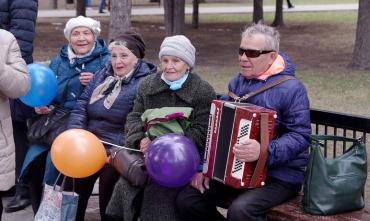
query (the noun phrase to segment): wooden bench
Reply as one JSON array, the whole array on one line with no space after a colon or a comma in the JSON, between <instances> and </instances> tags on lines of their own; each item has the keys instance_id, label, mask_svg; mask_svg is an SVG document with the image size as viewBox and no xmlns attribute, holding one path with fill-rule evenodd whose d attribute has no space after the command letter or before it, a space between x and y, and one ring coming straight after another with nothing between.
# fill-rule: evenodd
<instances>
[{"instance_id":1,"label":"wooden bench","mask_svg":"<svg viewBox=\"0 0 370 221\"><path fill-rule=\"evenodd\" d=\"M357 138L363 137L367 142L369 144L368 138L370 133L370 118L356 116L333 112L311 109L311 118L314 134L330 135L334 135ZM305 213L302 209L302 195L301 195L281 205L272 208L268 216L268 220L273 221L341 221L370 221L370 204L367 203L364 209L356 211L345 213L329 216L318 216ZM324 153L325 157L334 157L346 149L346 144L335 143L330 145L334 148L329 148L325 142L325 148ZM370 183L369 176L366 185L369 192ZM368 152L368 160L369 158L370 150ZM368 166L368 171L370 172L369 165Z\"/></svg>"}]
</instances>

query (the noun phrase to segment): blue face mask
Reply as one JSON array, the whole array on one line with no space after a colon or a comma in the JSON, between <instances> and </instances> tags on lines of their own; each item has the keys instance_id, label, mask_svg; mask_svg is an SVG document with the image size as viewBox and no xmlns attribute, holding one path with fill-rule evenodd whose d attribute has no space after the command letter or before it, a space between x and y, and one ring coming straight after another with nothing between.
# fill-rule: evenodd
<instances>
[{"instance_id":1,"label":"blue face mask","mask_svg":"<svg viewBox=\"0 0 370 221\"><path fill-rule=\"evenodd\" d=\"M161 78L166 84L170 86L170 89L174 91L177 90L181 89L183 84L186 80L189 74L187 71L181 78L175 81L169 81L166 79L165 78L163 73L162 72Z\"/></svg>"}]
</instances>

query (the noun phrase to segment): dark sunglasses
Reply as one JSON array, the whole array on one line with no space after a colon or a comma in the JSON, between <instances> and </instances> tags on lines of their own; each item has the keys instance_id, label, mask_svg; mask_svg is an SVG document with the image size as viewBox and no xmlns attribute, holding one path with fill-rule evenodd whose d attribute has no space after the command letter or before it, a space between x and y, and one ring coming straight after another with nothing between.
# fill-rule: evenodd
<instances>
[{"instance_id":1,"label":"dark sunglasses","mask_svg":"<svg viewBox=\"0 0 370 221\"><path fill-rule=\"evenodd\" d=\"M265 54L270 53L275 51L271 50L257 50L249 49L239 48L239 51L238 52L240 56L243 56L243 54L246 54L247 57L252 58L256 58L260 56L261 54Z\"/></svg>"}]
</instances>

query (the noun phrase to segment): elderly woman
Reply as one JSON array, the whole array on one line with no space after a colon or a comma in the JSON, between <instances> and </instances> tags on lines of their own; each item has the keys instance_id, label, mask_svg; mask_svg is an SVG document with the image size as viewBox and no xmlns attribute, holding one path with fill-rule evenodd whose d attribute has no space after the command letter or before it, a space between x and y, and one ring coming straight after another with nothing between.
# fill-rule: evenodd
<instances>
[{"instance_id":1,"label":"elderly woman","mask_svg":"<svg viewBox=\"0 0 370 221\"><path fill-rule=\"evenodd\" d=\"M131 31L127 31L113 39L109 45L109 49L111 53L111 63L105 68L96 73L91 83L85 89L70 116L68 128L80 128L88 130L97 135L100 139L113 144L121 145L125 145L125 137L123 133L127 115L132 109L136 95L139 82L148 75L156 72L156 66L144 60L145 50L145 45L143 40L140 35ZM106 220L105 213L106 208L113 191L114 185L120 176L114 168L106 164L100 171L86 178L79 179L75 179L75 190L79 195L79 202L76 220L84 220L84 216L88 201L93 189L95 181L99 178L99 200L101 220ZM111 146L105 145L107 152L110 153Z\"/></svg>"},{"instance_id":2,"label":"elderly woman","mask_svg":"<svg viewBox=\"0 0 370 221\"><path fill-rule=\"evenodd\" d=\"M15 147L12 132L12 125L9 101L9 98L17 98L26 94L30 86L30 79L27 73L27 67L25 61L22 59L20 49L14 36L6 30L0 29L0 108L0 123L1 127L0 134L0 221L3 209L2 200L3 191L7 191L14 185L15 177Z\"/></svg>"},{"instance_id":3,"label":"elderly woman","mask_svg":"<svg viewBox=\"0 0 370 221\"><path fill-rule=\"evenodd\" d=\"M95 72L105 67L109 59L109 51L104 41L98 38L100 33L100 23L94 19L80 16L69 20L66 24L64 31L64 35L69 43L62 47L58 55L50 62L50 68L56 73L58 85L57 94L50 106L35 108L36 114L48 114L54 106L60 106L71 111L74 107L78 98L86 85L90 82ZM57 173L56 169L52 166L49 152L50 146L41 145L36 142L31 145L25 160L20 178L24 182L29 182L32 206L35 214L39 207L41 200L43 181L49 184L54 184Z\"/></svg>"},{"instance_id":4,"label":"elderly woman","mask_svg":"<svg viewBox=\"0 0 370 221\"><path fill-rule=\"evenodd\" d=\"M192 72L195 61L195 48L187 37L180 35L165 38L161 45L159 54L161 71L144 79L139 87L138 94L134 106L133 111L128 115L126 125L126 146L131 148L140 149L145 154L151 141L146 130L145 124L142 120L144 112L148 110L166 107L176 107L180 110L185 107L192 108L192 112L188 118L189 127L183 128L184 135L192 140L198 148L200 154L203 153L206 139L209 111L212 100L216 98L213 88L196 74ZM143 188L134 187L122 177L116 185L113 196L107 210L109 216L118 220L132 220L139 216L141 221L152 220L177 220L178 218L175 212L175 200L177 193L184 187L174 188L168 188L160 185L149 179L147 185Z\"/></svg>"}]
</instances>

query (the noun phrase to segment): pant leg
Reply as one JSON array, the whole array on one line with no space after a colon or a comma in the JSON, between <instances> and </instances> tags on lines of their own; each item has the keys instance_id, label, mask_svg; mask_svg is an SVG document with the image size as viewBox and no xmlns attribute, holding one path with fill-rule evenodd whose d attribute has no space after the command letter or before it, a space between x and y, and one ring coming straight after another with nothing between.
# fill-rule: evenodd
<instances>
[{"instance_id":1,"label":"pant leg","mask_svg":"<svg viewBox=\"0 0 370 221\"><path fill-rule=\"evenodd\" d=\"M29 167L28 175L28 183L29 185L31 202L34 213L35 215L41 203L43 188L43 179L44 175L45 167L46 154L42 154L32 162Z\"/></svg>"},{"instance_id":2,"label":"pant leg","mask_svg":"<svg viewBox=\"0 0 370 221\"><path fill-rule=\"evenodd\" d=\"M103 11L105 8L105 0L99 0L99 12Z\"/></svg>"},{"instance_id":3,"label":"pant leg","mask_svg":"<svg viewBox=\"0 0 370 221\"><path fill-rule=\"evenodd\" d=\"M14 121L12 121L13 127L13 133L15 144L16 169L16 195L20 195L23 198L29 198L30 196L30 191L28 185L18 183L18 178L20 174L24 160L28 150L29 144L27 137L27 127L26 122Z\"/></svg>"},{"instance_id":4,"label":"pant leg","mask_svg":"<svg viewBox=\"0 0 370 221\"><path fill-rule=\"evenodd\" d=\"M105 213L108 204L113 192L114 188L114 187L120 176L118 172L112 167L108 164L106 164L103 168L99 178L99 206L101 218L102 221L107 220L106 215L105 217L106 211Z\"/></svg>"},{"instance_id":5,"label":"pant leg","mask_svg":"<svg viewBox=\"0 0 370 221\"><path fill-rule=\"evenodd\" d=\"M227 220L218 211L216 207L222 203L225 200L227 196L231 196L235 195L235 190L221 184L216 181L210 181L210 189L206 190L203 194L196 189L190 186L187 187L179 193L176 200L176 204L177 210L181 217L185 221L202 221L207 220L222 221Z\"/></svg>"},{"instance_id":6,"label":"pant leg","mask_svg":"<svg viewBox=\"0 0 370 221\"><path fill-rule=\"evenodd\" d=\"M228 209L227 220L230 221L238 221L242 220L257 221L266 221L268 212L271 208L284 202L288 200L297 195L297 190L290 185L278 180L274 179L269 179L264 187L248 190L241 194L233 201L231 205Z\"/></svg>"}]
</instances>

